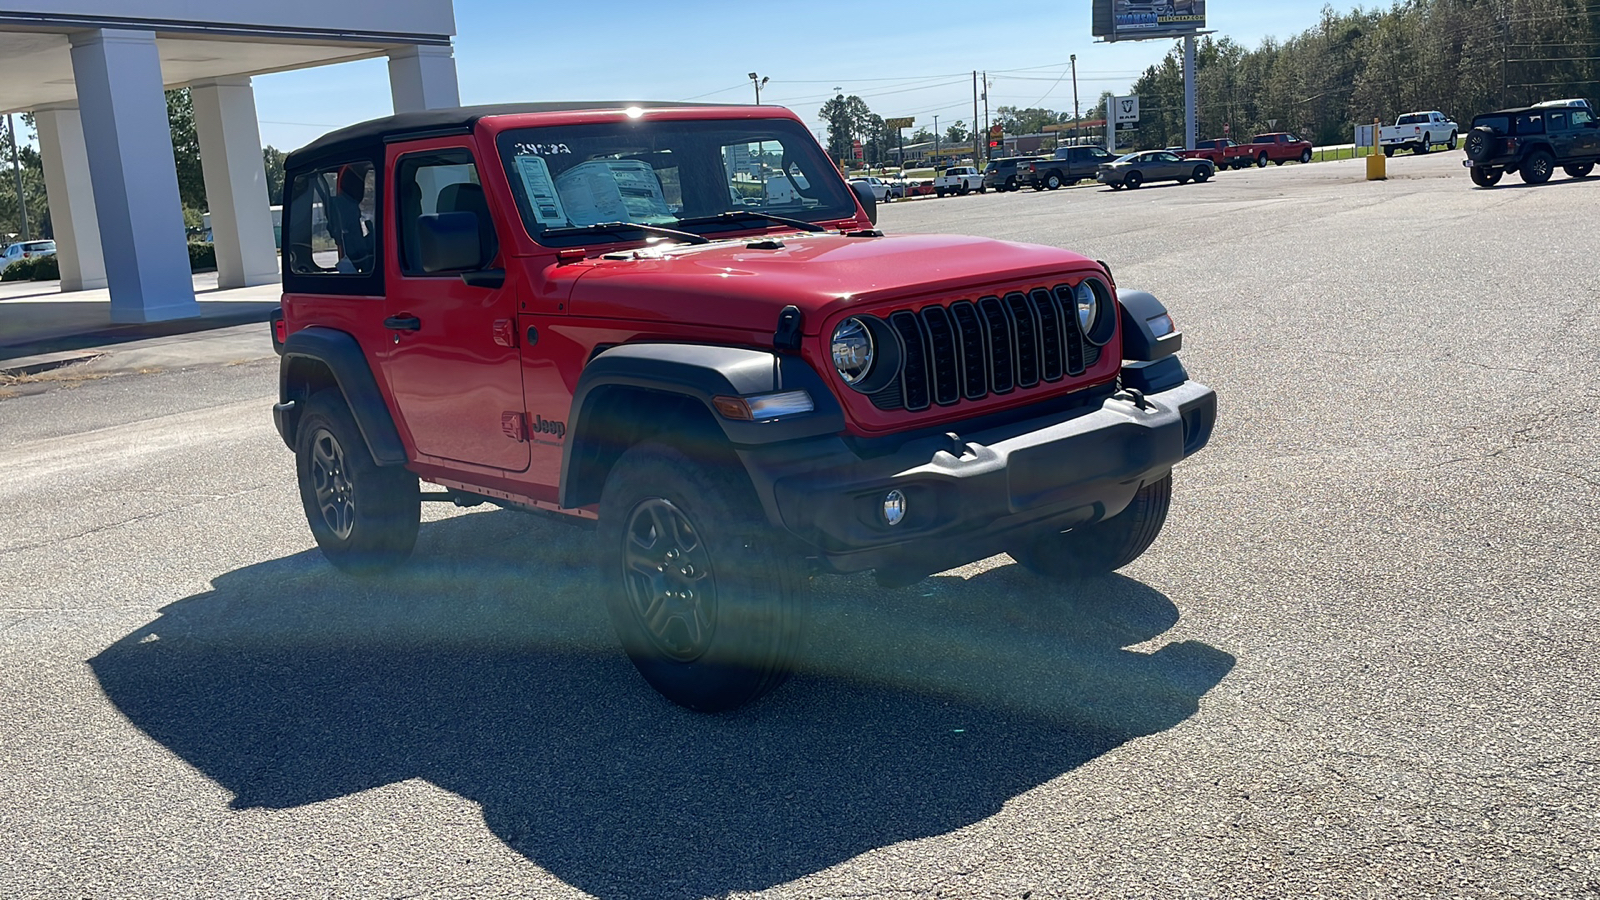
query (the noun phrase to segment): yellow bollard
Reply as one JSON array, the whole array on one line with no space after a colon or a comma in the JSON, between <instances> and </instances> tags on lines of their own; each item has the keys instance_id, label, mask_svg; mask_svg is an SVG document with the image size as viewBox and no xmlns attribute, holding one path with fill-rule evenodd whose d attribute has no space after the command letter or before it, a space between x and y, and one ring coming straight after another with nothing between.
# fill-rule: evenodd
<instances>
[{"instance_id":1,"label":"yellow bollard","mask_svg":"<svg viewBox=\"0 0 1600 900\"><path fill-rule=\"evenodd\" d=\"M1372 137L1371 151L1367 158L1367 180L1386 180L1386 166L1387 158L1381 150L1379 142L1381 125L1379 119L1374 119Z\"/></svg>"}]
</instances>

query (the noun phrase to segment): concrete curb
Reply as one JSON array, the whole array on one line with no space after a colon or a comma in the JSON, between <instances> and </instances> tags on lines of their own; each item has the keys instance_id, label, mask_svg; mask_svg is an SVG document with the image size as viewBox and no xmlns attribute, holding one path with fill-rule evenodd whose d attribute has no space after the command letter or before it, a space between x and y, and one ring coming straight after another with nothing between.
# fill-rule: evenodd
<instances>
[{"instance_id":1,"label":"concrete curb","mask_svg":"<svg viewBox=\"0 0 1600 900\"><path fill-rule=\"evenodd\" d=\"M201 317L154 323L116 326L88 332L46 337L13 344L0 345L0 371L10 372L16 367L34 365L48 357L76 353L83 359L92 358L101 354L83 352L90 349L153 338L190 334L244 325L267 322L276 304L249 304L252 308L218 313Z\"/></svg>"}]
</instances>

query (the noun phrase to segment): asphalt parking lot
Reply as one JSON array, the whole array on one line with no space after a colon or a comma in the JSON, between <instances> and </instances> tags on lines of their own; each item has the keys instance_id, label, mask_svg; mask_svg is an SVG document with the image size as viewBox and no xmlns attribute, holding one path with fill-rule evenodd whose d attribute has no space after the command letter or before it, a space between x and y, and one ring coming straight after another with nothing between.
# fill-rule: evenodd
<instances>
[{"instance_id":1,"label":"asphalt parking lot","mask_svg":"<svg viewBox=\"0 0 1600 900\"><path fill-rule=\"evenodd\" d=\"M1474 189L1454 152L1389 160L1390 180L1369 184L1358 161L1221 173L1209 184L975 195L881 206L884 230L961 232L1068 247L1110 263L1120 287L1153 290L1185 333L1185 365L1222 397L1213 444L1176 472L1173 514L1155 547L1115 578L1070 588L1038 582L1003 555L891 591L865 576L819 580L804 671L772 697L735 715L700 717L662 702L621 657L594 593L588 531L506 511L428 509L415 563L397 575L362 582L334 573L313 549L295 491L293 460L269 425L277 368L266 341L185 367L168 345L160 364L59 373L0 395L0 897L865 897L1600 897L1600 288L1594 276L1600 179Z\"/></svg>"}]
</instances>

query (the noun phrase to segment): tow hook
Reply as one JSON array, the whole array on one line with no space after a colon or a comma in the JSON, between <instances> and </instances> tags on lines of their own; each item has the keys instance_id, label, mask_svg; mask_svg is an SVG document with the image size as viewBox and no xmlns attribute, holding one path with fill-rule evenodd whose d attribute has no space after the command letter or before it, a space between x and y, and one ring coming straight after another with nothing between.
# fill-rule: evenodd
<instances>
[{"instance_id":1,"label":"tow hook","mask_svg":"<svg viewBox=\"0 0 1600 900\"><path fill-rule=\"evenodd\" d=\"M1141 390L1134 388L1125 388L1113 395L1111 399L1120 400L1134 405L1137 409L1144 410L1153 408Z\"/></svg>"}]
</instances>

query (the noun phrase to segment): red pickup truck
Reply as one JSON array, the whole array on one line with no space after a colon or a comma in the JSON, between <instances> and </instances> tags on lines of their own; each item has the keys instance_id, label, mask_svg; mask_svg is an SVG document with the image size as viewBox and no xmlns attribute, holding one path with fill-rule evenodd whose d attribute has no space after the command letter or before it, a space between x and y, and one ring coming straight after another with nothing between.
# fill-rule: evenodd
<instances>
[{"instance_id":1,"label":"red pickup truck","mask_svg":"<svg viewBox=\"0 0 1600 900\"><path fill-rule=\"evenodd\" d=\"M1198 158L1210 160L1218 170L1233 168L1243 168L1255 162L1255 158L1250 149L1229 139L1210 139L1198 143L1195 149L1175 151L1181 158Z\"/></svg>"},{"instance_id":2,"label":"red pickup truck","mask_svg":"<svg viewBox=\"0 0 1600 900\"><path fill-rule=\"evenodd\" d=\"M1265 167L1269 161L1279 166L1288 161L1310 162L1312 157L1312 144L1286 132L1261 134L1255 136L1250 143L1240 147L1260 167Z\"/></svg>"}]
</instances>

